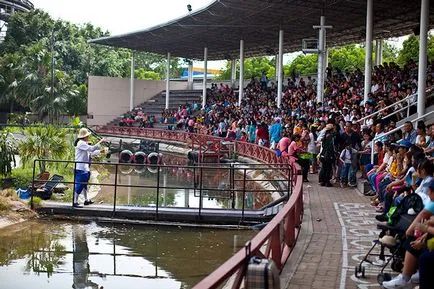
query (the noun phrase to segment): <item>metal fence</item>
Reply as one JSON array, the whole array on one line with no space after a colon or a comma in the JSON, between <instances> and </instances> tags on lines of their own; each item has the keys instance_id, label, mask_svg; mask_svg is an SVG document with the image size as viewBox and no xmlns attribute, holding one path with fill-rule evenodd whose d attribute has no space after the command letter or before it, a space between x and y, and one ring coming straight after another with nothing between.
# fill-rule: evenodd
<instances>
[{"instance_id":1,"label":"metal fence","mask_svg":"<svg viewBox=\"0 0 434 289\"><path fill-rule=\"evenodd\" d=\"M253 197L276 194L281 202L288 199L292 192L292 170L289 165L286 169L289 178L282 174L281 164L223 164L194 166L172 165L152 165L99 162L87 163L100 171L107 171L107 177L97 182L88 182L87 185L97 185L101 187L109 187L113 188L104 201L106 205L112 207L112 216L115 216L120 207L129 206L141 207L145 206L154 208L157 220L161 207L192 208L190 205L178 206L161 201L166 200L167 191L185 190L198 200L197 213L200 218L203 210L207 208L202 200L212 198L226 203L228 209L241 211L241 221L243 221L245 210L262 210L271 202L272 198L267 198L265 203L258 202L261 206L254 206L248 204L249 196ZM66 167L73 173L81 162L58 160L48 160L36 159L33 165L32 191L30 203L33 207L33 200L39 186L43 184L49 184L49 180L37 180L36 175L36 169L42 163L49 167L52 175L57 174L55 167L61 165L64 172ZM136 189L139 195L148 195L150 200L149 204L143 204L136 202L120 203L120 190L125 189ZM75 174L73 180L63 181L74 193L76 185L85 183L76 181ZM134 184L130 181L125 182L125 177L135 175L139 183ZM169 174L181 172L179 178L182 182L177 181ZM140 176L147 172L146 182L140 182ZM264 187L265 182L268 186ZM49 190L53 188L48 186Z\"/></svg>"}]
</instances>

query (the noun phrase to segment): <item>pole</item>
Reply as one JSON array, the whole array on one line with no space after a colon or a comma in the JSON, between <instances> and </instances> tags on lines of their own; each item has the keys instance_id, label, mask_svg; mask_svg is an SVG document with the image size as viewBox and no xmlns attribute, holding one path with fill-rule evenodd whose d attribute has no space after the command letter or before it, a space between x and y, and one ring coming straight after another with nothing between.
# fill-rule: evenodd
<instances>
[{"instance_id":1,"label":"pole","mask_svg":"<svg viewBox=\"0 0 434 289\"><path fill-rule=\"evenodd\" d=\"M378 62L379 62L378 65L381 65L383 62L383 39L379 39L379 46L378 50L379 48L378 55L379 55Z\"/></svg>"},{"instance_id":2,"label":"pole","mask_svg":"<svg viewBox=\"0 0 434 289\"><path fill-rule=\"evenodd\" d=\"M134 107L134 72L135 64L134 55L134 51L131 51L132 55L131 56L131 66L130 83L130 97L129 110L132 111Z\"/></svg>"},{"instance_id":3,"label":"pole","mask_svg":"<svg viewBox=\"0 0 434 289\"><path fill-rule=\"evenodd\" d=\"M50 43L51 49L51 96L53 100L54 98L54 80L55 82L54 73L54 66L55 68L54 59L54 40L55 42L54 35L54 27L51 31L51 39Z\"/></svg>"},{"instance_id":4,"label":"pole","mask_svg":"<svg viewBox=\"0 0 434 289\"><path fill-rule=\"evenodd\" d=\"M318 78L317 85L317 102L321 102L321 104L324 100L323 97L324 75L324 59L323 61L324 55L324 44L325 20L325 16L322 15L320 18L319 40L318 47L318 65L317 80Z\"/></svg>"},{"instance_id":5,"label":"pole","mask_svg":"<svg viewBox=\"0 0 434 289\"><path fill-rule=\"evenodd\" d=\"M418 88L417 105L417 109L418 117L424 116L425 111L425 102L426 80L427 54L427 32L428 22L429 4L429 0L421 0L420 30L419 60L418 73Z\"/></svg>"},{"instance_id":6,"label":"pole","mask_svg":"<svg viewBox=\"0 0 434 289\"><path fill-rule=\"evenodd\" d=\"M232 59L231 62L231 87L234 88L235 88L236 78L236 59Z\"/></svg>"},{"instance_id":7,"label":"pole","mask_svg":"<svg viewBox=\"0 0 434 289\"><path fill-rule=\"evenodd\" d=\"M208 49L206 46L204 49L204 68L203 85L203 89L202 96L203 94L202 103L202 109L205 109L206 104L206 100L207 78L208 71L207 70Z\"/></svg>"},{"instance_id":8,"label":"pole","mask_svg":"<svg viewBox=\"0 0 434 289\"><path fill-rule=\"evenodd\" d=\"M365 60L365 72L364 95L364 104L368 99L368 95L371 91L371 84L372 62L372 42L373 20L373 0L367 0L367 7L366 30L366 36L365 53L366 51Z\"/></svg>"},{"instance_id":9,"label":"pole","mask_svg":"<svg viewBox=\"0 0 434 289\"><path fill-rule=\"evenodd\" d=\"M188 89L191 90L193 89L193 61L191 60L188 65Z\"/></svg>"},{"instance_id":10,"label":"pole","mask_svg":"<svg viewBox=\"0 0 434 289\"><path fill-rule=\"evenodd\" d=\"M169 109L169 105L170 91L170 52L168 52L167 55L167 59L166 76L166 96L165 109Z\"/></svg>"},{"instance_id":11,"label":"pole","mask_svg":"<svg viewBox=\"0 0 434 289\"><path fill-rule=\"evenodd\" d=\"M241 106L241 102L243 98L244 80L244 40L240 40L240 66L239 85L239 96L238 105Z\"/></svg>"},{"instance_id":12,"label":"pole","mask_svg":"<svg viewBox=\"0 0 434 289\"><path fill-rule=\"evenodd\" d=\"M279 44L278 63L278 72L277 79L278 79L277 83L278 87L277 96L277 108L281 107L282 96L283 76L283 44L284 32L281 28L279 31Z\"/></svg>"}]
</instances>

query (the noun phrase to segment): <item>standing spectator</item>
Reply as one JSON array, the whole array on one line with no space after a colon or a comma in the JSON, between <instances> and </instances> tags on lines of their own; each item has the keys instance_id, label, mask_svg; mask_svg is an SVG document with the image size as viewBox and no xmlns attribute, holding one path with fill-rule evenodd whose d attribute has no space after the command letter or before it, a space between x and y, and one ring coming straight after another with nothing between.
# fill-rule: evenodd
<instances>
[{"instance_id":1,"label":"standing spectator","mask_svg":"<svg viewBox=\"0 0 434 289\"><path fill-rule=\"evenodd\" d=\"M259 146L263 146L268 147L269 143L269 133L267 124L264 122L262 122L257 131L256 136L257 141Z\"/></svg>"},{"instance_id":2,"label":"standing spectator","mask_svg":"<svg viewBox=\"0 0 434 289\"><path fill-rule=\"evenodd\" d=\"M270 128L269 130L270 138L270 143L271 143L270 147L271 149L275 149L277 144L280 140L282 136L283 129L280 118L277 118L274 123Z\"/></svg>"},{"instance_id":3,"label":"standing spectator","mask_svg":"<svg viewBox=\"0 0 434 289\"><path fill-rule=\"evenodd\" d=\"M333 173L333 164L335 161L336 156L335 149L335 143L334 145L335 136L333 131L335 126L332 124L327 124L325 128L325 134L322 140L321 146L321 150L318 156L321 163L321 169L319 175L319 181L321 186L325 186L332 187L331 181Z\"/></svg>"}]
</instances>

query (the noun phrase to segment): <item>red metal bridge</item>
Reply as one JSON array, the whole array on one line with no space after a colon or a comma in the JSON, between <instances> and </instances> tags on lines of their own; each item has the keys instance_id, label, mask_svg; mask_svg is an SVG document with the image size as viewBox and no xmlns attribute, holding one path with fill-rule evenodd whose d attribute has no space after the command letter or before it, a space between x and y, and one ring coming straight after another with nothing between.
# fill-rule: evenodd
<instances>
[{"instance_id":1,"label":"red metal bridge","mask_svg":"<svg viewBox=\"0 0 434 289\"><path fill-rule=\"evenodd\" d=\"M299 165L288 158L278 157L273 150L250 143L234 141L233 149L236 154L262 163L280 167L282 174L289 178L289 174L294 172L293 181L293 192L284 207L251 241L251 250L253 255L272 259L280 270L282 270L294 247L301 228L303 213L303 198L302 179ZM205 135L196 134L179 131L172 131L153 129L146 129L130 127L116 127L98 126L93 129L101 135L118 136L131 136L186 144L190 147L198 150L200 155L209 148L218 154L226 154L227 147L222 142L221 138ZM239 251L213 272L197 284L194 288L219 288L226 284L232 288L241 288L245 275L246 253L244 249Z\"/></svg>"}]
</instances>

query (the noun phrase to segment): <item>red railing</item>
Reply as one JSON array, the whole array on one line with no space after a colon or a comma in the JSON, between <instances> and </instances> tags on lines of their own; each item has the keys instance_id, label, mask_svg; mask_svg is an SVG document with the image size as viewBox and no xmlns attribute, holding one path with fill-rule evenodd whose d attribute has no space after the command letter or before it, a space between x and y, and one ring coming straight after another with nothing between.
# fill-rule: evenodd
<instances>
[{"instance_id":1,"label":"red railing","mask_svg":"<svg viewBox=\"0 0 434 289\"><path fill-rule=\"evenodd\" d=\"M301 168L297 164L288 158L277 157L274 151L254 144L242 142L234 142L234 149L237 154L243 156L265 163L281 165L282 173L287 177L293 177L293 184L294 188L289 199L282 209L251 241L251 254L253 255L272 259L280 271L283 268L296 242L301 227L303 212L303 200L302 177L299 173ZM113 127L99 126L94 128L96 132L104 134L115 135L124 135L187 143L193 147L197 147L202 149L210 146L218 150L222 149L221 138L206 135L194 134L181 131L173 131L153 129L146 129L131 127ZM246 266L246 253L244 248L234 255L212 273L195 285L194 289L217 288L221 287L225 282L232 288L240 288L244 279ZM292 176L290 172L296 172Z\"/></svg>"}]
</instances>

